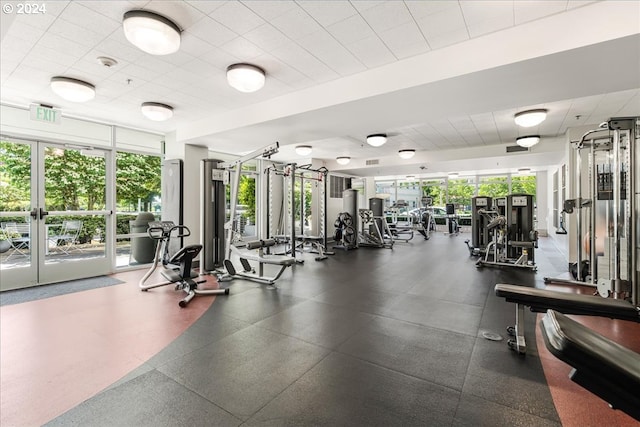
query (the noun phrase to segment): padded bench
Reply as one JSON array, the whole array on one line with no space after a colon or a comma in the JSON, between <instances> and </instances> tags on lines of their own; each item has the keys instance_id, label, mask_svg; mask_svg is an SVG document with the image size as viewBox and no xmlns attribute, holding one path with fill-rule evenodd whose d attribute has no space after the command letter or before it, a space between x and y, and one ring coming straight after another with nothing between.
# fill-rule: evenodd
<instances>
[{"instance_id":1,"label":"padded bench","mask_svg":"<svg viewBox=\"0 0 640 427\"><path fill-rule=\"evenodd\" d=\"M543 313L550 309L566 314L588 315L640 322L640 310L628 302L623 300L607 298L603 298L599 296L585 295L533 288L523 286L504 284L498 284L494 287L496 296L505 298L505 300L516 304L516 325L508 328L508 332L513 335L514 339L508 341L508 346L522 354L526 353L526 343L524 335L524 307L530 307L530 311Z\"/></svg>"},{"instance_id":2,"label":"padded bench","mask_svg":"<svg viewBox=\"0 0 640 427\"><path fill-rule=\"evenodd\" d=\"M549 309L540 322L542 335L546 346L554 356L573 367L569 377L575 382L607 402L615 409L621 410L640 422L640 355L608 339L560 313Z\"/></svg>"}]
</instances>

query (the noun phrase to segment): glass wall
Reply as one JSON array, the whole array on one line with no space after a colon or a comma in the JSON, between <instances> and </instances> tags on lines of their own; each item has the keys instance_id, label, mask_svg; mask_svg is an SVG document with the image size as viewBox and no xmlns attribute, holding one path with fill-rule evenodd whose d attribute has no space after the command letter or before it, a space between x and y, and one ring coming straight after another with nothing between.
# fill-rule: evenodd
<instances>
[{"instance_id":1,"label":"glass wall","mask_svg":"<svg viewBox=\"0 0 640 427\"><path fill-rule=\"evenodd\" d=\"M123 267L151 263L155 254L155 243L147 235L148 222L161 219L161 157L157 155L142 154L120 151L116 152L116 267Z\"/></svg>"},{"instance_id":2,"label":"glass wall","mask_svg":"<svg viewBox=\"0 0 640 427\"><path fill-rule=\"evenodd\" d=\"M440 225L444 223L444 217L440 222L438 216L441 211L443 216L446 203L453 203L456 208L456 214L460 216L460 225L469 225L471 212L471 198L477 195L495 197L504 197L510 194L522 193L536 196L536 175L498 175L465 177L453 179L418 179L414 182L406 180L383 180L375 182L376 193L388 197L385 202L385 208L392 207L396 200L405 200L409 206L408 211L422 207L422 197L430 197L436 214L436 223Z\"/></svg>"}]
</instances>

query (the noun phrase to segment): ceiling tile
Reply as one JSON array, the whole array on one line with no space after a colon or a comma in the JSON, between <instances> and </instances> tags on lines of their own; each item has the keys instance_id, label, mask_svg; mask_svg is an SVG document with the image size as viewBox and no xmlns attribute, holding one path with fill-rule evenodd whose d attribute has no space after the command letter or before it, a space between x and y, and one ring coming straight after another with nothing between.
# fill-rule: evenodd
<instances>
[{"instance_id":1,"label":"ceiling tile","mask_svg":"<svg viewBox=\"0 0 640 427\"><path fill-rule=\"evenodd\" d=\"M252 0L248 1L242 1L243 4L252 10L266 21L268 22L285 14L299 7L294 1L286 0Z\"/></svg>"},{"instance_id":2,"label":"ceiling tile","mask_svg":"<svg viewBox=\"0 0 640 427\"><path fill-rule=\"evenodd\" d=\"M28 57L34 56L46 61L52 62L58 64L68 67L74 63L79 59L67 53L48 48L40 45L36 45L28 52ZM2 61L4 62L6 60L3 48L3 56Z\"/></svg>"},{"instance_id":3,"label":"ceiling tile","mask_svg":"<svg viewBox=\"0 0 640 427\"><path fill-rule=\"evenodd\" d=\"M59 17L51 26L48 30L48 38L50 33L65 38L87 47L92 47L105 39L105 35L97 33L65 20Z\"/></svg>"},{"instance_id":4,"label":"ceiling tile","mask_svg":"<svg viewBox=\"0 0 640 427\"><path fill-rule=\"evenodd\" d=\"M448 46L468 40L469 36L466 28L462 28L457 30L429 37L427 41L432 49L437 49L444 48Z\"/></svg>"},{"instance_id":5,"label":"ceiling tile","mask_svg":"<svg viewBox=\"0 0 640 427\"><path fill-rule=\"evenodd\" d=\"M104 40L97 45L96 44L95 50L103 52L105 56L111 57L119 61L121 60L129 62L135 62L145 54L143 52L129 43L123 43L117 40L119 37L113 33L110 37Z\"/></svg>"},{"instance_id":6,"label":"ceiling tile","mask_svg":"<svg viewBox=\"0 0 640 427\"><path fill-rule=\"evenodd\" d=\"M226 70L228 66L235 63L240 62L240 59L223 50L219 48L214 48L203 55L200 55L199 58L213 65L221 70Z\"/></svg>"},{"instance_id":7,"label":"ceiling tile","mask_svg":"<svg viewBox=\"0 0 640 427\"><path fill-rule=\"evenodd\" d=\"M431 45L431 39L440 37L446 34L458 33L462 30L466 31L466 26L463 14L459 8L448 8L435 13L417 18L416 21L427 40Z\"/></svg>"},{"instance_id":8,"label":"ceiling tile","mask_svg":"<svg viewBox=\"0 0 640 427\"><path fill-rule=\"evenodd\" d=\"M27 50L41 38L42 38L45 33L45 29L32 26L23 20L15 20L11 25L7 33L2 37L2 48L17 48L16 45L21 42L28 43L27 45L21 44L22 48ZM7 40L6 37L11 37L11 40Z\"/></svg>"},{"instance_id":9,"label":"ceiling tile","mask_svg":"<svg viewBox=\"0 0 640 427\"><path fill-rule=\"evenodd\" d=\"M220 46L221 49L238 58L243 62L250 61L254 58L263 54L264 53L259 47L242 37L238 37Z\"/></svg>"},{"instance_id":10,"label":"ceiling tile","mask_svg":"<svg viewBox=\"0 0 640 427\"><path fill-rule=\"evenodd\" d=\"M374 31L380 32L414 21L404 2L398 1L388 1L367 9L360 11L361 14Z\"/></svg>"},{"instance_id":11,"label":"ceiling tile","mask_svg":"<svg viewBox=\"0 0 640 427\"><path fill-rule=\"evenodd\" d=\"M478 37L478 36L510 27L514 25L514 8L513 1L500 0L479 2L468 0L459 1L471 37Z\"/></svg>"},{"instance_id":12,"label":"ceiling tile","mask_svg":"<svg viewBox=\"0 0 640 427\"><path fill-rule=\"evenodd\" d=\"M182 30L189 27L196 22L202 19L206 14L188 3L181 1L152 0L144 5L143 9L148 10L166 17L172 21Z\"/></svg>"},{"instance_id":13,"label":"ceiling tile","mask_svg":"<svg viewBox=\"0 0 640 427\"><path fill-rule=\"evenodd\" d=\"M90 50L88 47L74 41L53 34L49 34L45 37L41 38L37 44L39 46L54 50L58 52L64 52L68 55L78 59L86 54Z\"/></svg>"},{"instance_id":14,"label":"ceiling tile","mask_svg":"<svg viewBox=\"0 0 640 427\"><path fill-rule=\"evenodd\" d=\"M565 3L567 3L566 9L569 10L575 8L581 7L599 0L569 0Z\"/></svg>"},{"instance_id":15,"label":"ceiling tile","mask_svg":"<svg viewBox=\"0 0 640 427\"><path fill-rule=\"evenodd\" d=\"M210 17L240 35L241 35L265 23L263 19L240 2L232 1L226 3L209 14Z\"/></svg>"},{"instance_id":16,"label":"ceiling tile","mask_svg":"<svg viewBox=\"0 0 640 427\"><path fill-rule=\"evenodd\" d=\"M223 25L211 18L211 17L206 16L185 30L190 33L207 42L214 46L218 47L228 42L237 37L237 34Z\"/></svg>"},{"instance_id":17,"label":"ceiling tile","mask_svg":"<svg viewBox=\"0 0 640 427\"><path fill-rule=\"evenodd\" d=\"M356 15L345 20L329 26L327 29L334 37L344 45L350 44L367 38L375 35L375 33L364 19L360 15Z\"/></svg>"},{"instance_id":18,"label":"ceiling tile","mask_svg":"<svg viewBox=\"0 0 640 427\"><path fill-rule=\"evenodd\" d=\"M530 0L521 0L514 3L515 24L518 25L526 22L531 21L553 14L562 12L566 10L567 2L566 0L548 0L543 2Z\"/></svg>"},{"instance_id":19,"label":"ceiling tile","mask_svg":"<svg viewBox=\"0 0 640 427\"><path fill-rule=\"evenodd\" d=\"M319 31L323 28L303 10L299 8L295 8L284 14L272 20L271 24L292 40L296 40L314 32Z\"/></svg>"},{"instance_id":20,"label":"ceiling tile","mask_svg":"<svg viewBox=\"0 0 640 427\"><path fill-rule=\"evenodd\" d=\"M445 0L431 0L427 1L421 0L404 0L410 12L415 19L441 12L448 9L459 9L460 7L457 1Z\"/></svg>"},{"instance_id":21,"label":"ceiling tile","mask_svg":"<svg viewBox=\"0 0 640 427\"><path fill-rule=\"evenodd\" d=\"M307 0L300 2L300 6L310 15L323 26L327 26L343 20L358 13L356 9L349 2L339 1L313 0Z\"/></svg>"},{"instance_id":22,"label":"ceiling tile","mask_svg":"<svg viewBox=\"0 0 640 427\"><path fill-rule=\"evenodd\" d=\"M386 46L382 42L378 37L369 37L369 38L357 41L357 42L350 44L347 47L363 64L369 68L373 68L392 62L396 59Z\"/></svg>"},{"instance_id":23,"label":"ceiling tile","mask_svg":"<svg viewBox=\"0 0 640 427\"><path fill-rule=\"evenodd\" d=\"M244 34L244 37L255 45L267 52L276 49L290 41L290 39L277 29L270 24L266 23Z\"/></svg>"},{"instance_id":24,"label":"ceiling tile","mask_svg":"<svg viewBox=\"0 0 640 427\"><path fill-rule=\"evenodd\" d=\"M220 0L186 0L186 3L199 10L205 14L209 14L213 12L220 7L229 2L228 1Z\"/></svg>"},{"instance_id":25,"label":"ceiling tile","mask_svg":"<svg viewBox=\"0 0 640 427\"><path fill-rule=\"evenodd\" d=\"M122 16L126 10L127 2L109 2L110 10L114 10L119 9L117 14L109 16L99 12L103 10L100 6L100 2L91 1L87 2L77 2L75 1L70 3L60 16L60 18L96 33L100 34L104 37L117 30L122 31ZM116 4L120 4L120 8Z\"/></svg>"},{"instance_id":26,"label":"ceiling tile","mask_svg":"<svg viewBox=\"0 0 640 427\"><path fill-rule=\"evenodd\" d=\"M384 1L362 0L352 1L353 6L361 13L367 10L380 5L384 3Z\"/></svg>"},{"instance_id":27,"label":"ceiling tile","mask_svg":"<svg viewBox=\"0 0 640 427\"><path fill-rule=\"evenodd\" d=\"M385 44L397 58L405 58L429 51L429 47L426 42L419 28L414 21L398 26L380 33L379 36Z\"/></svg>"}]
</instances>

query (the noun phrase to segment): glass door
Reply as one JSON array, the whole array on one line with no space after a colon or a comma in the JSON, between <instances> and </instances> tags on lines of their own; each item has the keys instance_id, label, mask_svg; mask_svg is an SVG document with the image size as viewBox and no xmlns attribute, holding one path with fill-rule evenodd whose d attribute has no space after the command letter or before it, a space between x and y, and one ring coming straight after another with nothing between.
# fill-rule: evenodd
<instances>
[{"instance_id":1,"label":"glass door","mask_svg":"<svg viewBox=\"0 0 640 427\"><path fill-rule=\"evenodd\" d=\"M32 184L32 176L36 176L36 162L31 161L37 157L36 143L0 140L0 291L10 289L37 285L37 253L32 242L37 240L37 228L31 217L36 211L37 201L37 195Z\"/></svg>"},{"instance_id":2,"label":"glass door","mask_svg":"<svg viewBox=\"0 0 640 427\"><path fill-rule=\"evenodd\" d=\"M9 236L10 248L0 255L1 290L11 289L94 276L109 273L111 264L110 259L110 212L106 210L108 195L106 189L109 171L110 153L105 151L47 143L2 141L0 145L0 174L2 185L0 189L0 219L3 231L1 235Z\"/></svg>"}]
</instances>

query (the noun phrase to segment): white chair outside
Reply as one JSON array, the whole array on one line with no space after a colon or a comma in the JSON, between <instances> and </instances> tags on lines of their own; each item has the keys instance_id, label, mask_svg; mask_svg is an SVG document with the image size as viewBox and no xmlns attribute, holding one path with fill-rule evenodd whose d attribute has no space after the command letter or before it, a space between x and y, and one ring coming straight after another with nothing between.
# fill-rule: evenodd
<instances>
[{"instance_id":1,"label":"white chair outside","mask_svg":"<svg viewBox=\"0 0 640 427\"><path fill-rule=\"evenodd\" d=\"M20 256L29 257L30 245L30 224L24 223L7 222L2 224L2 228L6 231L10 243L12 248L12 253L7 256L6 261L15 256Z\"/></svg>"},{"instance_id":2,"label":"white chair outside","mask_svg":"<svg viewBox=\"0 0 640 427\"><path fill-rule=\"evenodd\" d=\"M78 239L83 226L83 222L78 220L68 220L62 222L60 234L48 236L48 240L56 250L67 255L72 251L83 251L78 245Z\"/></svg>"}]
</instances>

